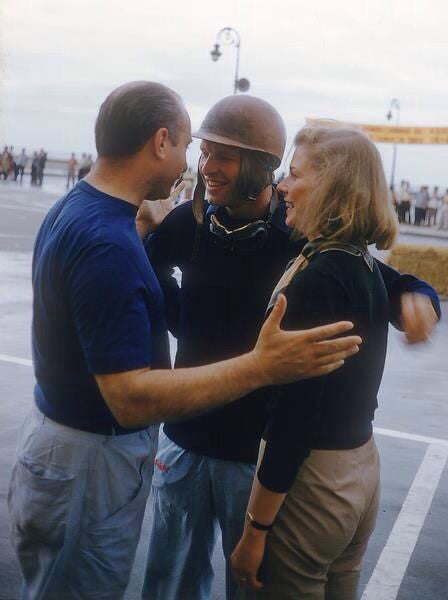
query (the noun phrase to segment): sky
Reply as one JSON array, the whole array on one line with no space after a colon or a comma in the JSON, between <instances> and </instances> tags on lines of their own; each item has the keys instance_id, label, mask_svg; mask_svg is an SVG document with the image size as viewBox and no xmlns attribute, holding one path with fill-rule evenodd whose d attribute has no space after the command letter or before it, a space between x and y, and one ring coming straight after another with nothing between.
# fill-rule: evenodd
<instances>
[{"instance_id":1,"label":"sky","mask_svg":"<svg viewBox=\"0 0 448 600\"><path fill-rule=\"evenodd\" d=\"M230 46L221 46L222 55L216 63L209 56L221 28L232 27L239 32L241 40L239 76L249 78L250 93L271 102L285 119L290 142L307 117L322 117L362 123L387 123L386 115L393 97L400 101L400 122L404 125L448 125L448 11L446 0L338 0L274 0L227 0L220 2L197 0L14 0L0 4L0 143L31 150L46 147L50 156L64 156L72 152L94 152L93 126L99 106L111 90L124 82L140 79L155 80L170 86L182 96L195 129L215 101L232 93L237 50ZM448 146L402 146L398 148L395 180L408 179L415 185L422 184L448 186ZM392 146L380 144L379 148L382 153L386 175L390 177ZM199 151L197 142L190 149L189 162L195 164Z\"/></svg>"}]
</instances>

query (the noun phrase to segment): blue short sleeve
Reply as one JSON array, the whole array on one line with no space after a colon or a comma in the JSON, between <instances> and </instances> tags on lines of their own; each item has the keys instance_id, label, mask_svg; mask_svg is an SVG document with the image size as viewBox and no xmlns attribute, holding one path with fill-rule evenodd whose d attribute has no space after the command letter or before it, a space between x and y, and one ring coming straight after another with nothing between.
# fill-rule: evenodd
<instances>
[{"instance_id":1,"label":"blue short sleeve","mask_svg":"<svg viewBox=\"0 0 448 600\"><path fill-rule=\"evenodd\" d=\"M151 341L151 327L148 308L151 301L150 294L139 271L122 248L111 243L102 242L88 248L77 261L76 267L72 269L69 281L69 290L71 317L76 329L84 356L87 370L92 373L102 373L117 372L150 366L152 354Z\"/></svg>"}]
</instances>

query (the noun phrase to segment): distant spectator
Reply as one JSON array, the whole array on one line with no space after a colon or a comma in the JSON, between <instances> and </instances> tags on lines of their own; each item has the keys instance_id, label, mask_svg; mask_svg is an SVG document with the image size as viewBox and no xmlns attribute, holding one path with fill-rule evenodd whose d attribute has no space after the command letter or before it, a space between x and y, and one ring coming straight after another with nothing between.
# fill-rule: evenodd
<instances>
[{"instance_id":1,"label":"distant spectator","mask_svg":"<svg viewBox=\"0 0 448 600\"><path fill-rule=\"evenodd\" d=\"M22 182L25 169L28 161L28 157L26 154L26 150L27 149L23 148L21 154L16 157L15 165L15 180L16 182L20 174L20 182Z\"/></svg>"},{"instance_id":2,"label":"distant spectator","mask_svg":"<svg viewBox=\"0 0 448 600\"><path fill-rule=\"evenodd\" d=\"M448 230L448 188L442 200L441 212L439 224L439 229Z\"/></svg>"},{"instance_id":3,"label":"distant spectator","mask_svg":"<svg viewBox=\"0 0 448 600\"><path fill-rule=\"evenodd\" d=\"M31 172L31 185L37 185L38 183L39 160L38 152L34 151L32 159Z\"/></svg>"},{"instance_id":4,"label":"distant spectator","mask_svg":"<svg viewBox=\"0 0 448 600\"><path fill-rule=\"evenodd\" d=\"M400 188L396 193L394 190L394 204L398 218L398 219L400 223L402 222L401 211L401 185L404 183L402 182L401 181Z\"/></svg>"},{"instance_id":5,"label":"distant spectator","mask_svg":"<svg viewBox=\"0 0 448 600\"><path fill-rule=\"evenodd\" d=\"M427 225L429 226L434 225L435 227L437 220L437 214L441 204L441 199L440 199L437 186L435 186L432 194L428 203L427 216Z\"/></svg>"},{"instance_id":6,"label":"distant spectator","mask_svg":"<svg viewBox=\"0 0 448 600\"><path fill-rule=\"evenodd\" d=\"M421 186L420 191L416 194L415 213L415 220L414 224L419 226L423 223L424 226L426 219L426 214L429 202L429 197L428 190L427 186Z\"/></svg>"},{"instance_id":7,"label":"distant spectator","mask_svg":"<svg viewBox=\"0 0 448 600\"><path fill-rule=\"evenodd\" d=\"M76 159L75 153L72 153L70 159L68 160L67 167L67 189L75 185L76 175L77 160Z\"/></svg>"},{"instance_id":8,"label":"distant spectator","mask_svg":"<svg viewBox=\"0 0 448 600\"><path fill-rule=\"evenodd\" d=\"M47 159L47 154L44 150L43 148L39 151L38 160L37 182L37 184L42 186L43 180L45 167Z\"/></svg>"},{"instance_id":9,"label":"distant spectator","mask_svg":"<svg viewBox=\"0 0 448 600\"><path fill-rule=\"evenodd\" d=\"M8 175L9 175L15 179L16 163L14 155L14 147L10 146L9 150L10 158L10 164L9 171Z\"/></svg>"},{"instance_id":10,"label":"distant spectator","mask_svg":"<svg viewBox=\"0 0 448 600\"><path fill-rule=\"evenodd\" d=\"M0 157L0 176L4 179L8 178L7 177L7 171L6 173L5 171L6 162L5 161L7 154L7 146L5 146L3 152L1 152ZM6 174L6 176L5 177L5 172Z\"/></svg>"},{"instance_id":11,"label":"distant spectator","mask_svg":"<svg viewBox=\"0 0 448 600\"><path fill-rule=\"evenodd\" d=\"M391 184L389 187L389 193L390 201L396 212L398 213L398 209L397 196L395 192L394 185Z\"/></svg>"},{"instance_id":12,"label":"distant spectator","mask_svg":"<svg viewBox=\"0 0 448 600\"><path fill-rule=\"evenodd\" d=\"M397 201L398 215L400 223L406 223L410 224L411 222L410 210L411 204L411 199L409 189L409 182L402 180L400 186L397 196Z\"/></svg>"},{"instance_id":13,"label":"distant spectator","mask_svg":"<svg viewBox=\"0 0 448 600\"><path fill-rule=\"evenodd\" d=\"M1 164L0 167L0 173L4 180L8 179L12 166L12 156L7 146L5 146L0 159Z\"/></svg>"},{"instance_id":14,"label":"distant spectator","mask_svg":"<svg viewBox=\"0 0 448 600\"><path fill-rule=\"evenodd\" d=\"M82 153L82 155L79 163L78 176L78 181L82 179L86 174L86 170L88 163L88 159L86 153Z\"/></svg>"},{"instance_id":15,"label":"distant spectator","mask_svg":"<svg viewBox=\"0 0 448 600\"><path fill-rule=\"evenodd\" d=\"M89 173L93 165L93 161L92 156L90 153L87 157L85 166L84 177Z\"/></svg>"}]
</instances>

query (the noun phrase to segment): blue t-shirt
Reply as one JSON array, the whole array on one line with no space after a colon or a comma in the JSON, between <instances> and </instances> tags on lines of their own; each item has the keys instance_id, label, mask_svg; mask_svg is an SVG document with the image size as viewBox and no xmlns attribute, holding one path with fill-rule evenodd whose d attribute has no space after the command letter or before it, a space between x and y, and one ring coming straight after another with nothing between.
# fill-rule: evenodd
<instances>
[{"instance_id":1,"label":"blue t-shirt","mask_svg":"<svg viewBox=\"0 0 448 600\"><path fill-rule=\"evenodd\" d=\"M40 228L35 244L33 260L33 319L32 336L33 358L36 378L35 401L40 410L53 420L75 428L103 433L123 431L103 400L93 375L131 370L144 367L169 368L169 349L162 294L157 280L135 228L136 206L101 192L82 180L49 211Z\"/></svg>"}]
</instances>

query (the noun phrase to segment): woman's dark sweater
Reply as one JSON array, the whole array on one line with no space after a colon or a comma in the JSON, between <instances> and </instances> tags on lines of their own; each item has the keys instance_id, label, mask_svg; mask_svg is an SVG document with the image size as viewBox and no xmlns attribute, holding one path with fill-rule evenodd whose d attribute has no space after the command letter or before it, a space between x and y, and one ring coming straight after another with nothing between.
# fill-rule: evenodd
<instances>
[{"instance_id":1,"label":"woman's dark sweater","mask_svg":"<svg viewBox=\"0 0 448 600\"><path fill-rule=\"evenodd\" d=\"M373 261L370 268L364 258L341 251L330 250L312 255L308 266L296 274L284 292L289 303L282 325L285 329L301 329L343 320L351 320L355 325L353 333L361 336L363 341L357 354L347 360L342 367L326 376L318 377L271 389L271 397L268 404L268 423L263 436L267 443L258 475L259 480L266 488L278 492L286 492L291 486L302 463L313 449L347 449L359 447L368 441L372 433L372 423L377 405L377 395L383 372L386 352L389 315L389 305L387 291L377 264Z\"/></svg>"}]
</instances>

